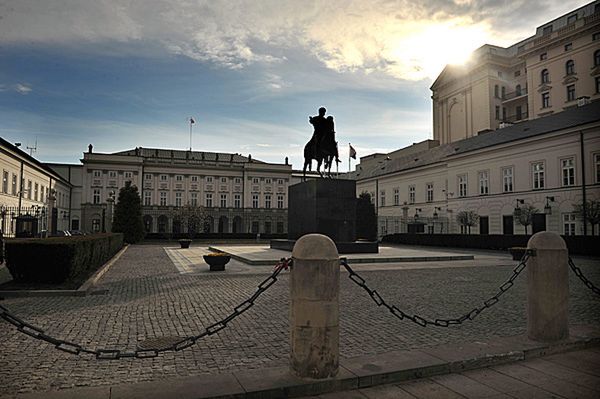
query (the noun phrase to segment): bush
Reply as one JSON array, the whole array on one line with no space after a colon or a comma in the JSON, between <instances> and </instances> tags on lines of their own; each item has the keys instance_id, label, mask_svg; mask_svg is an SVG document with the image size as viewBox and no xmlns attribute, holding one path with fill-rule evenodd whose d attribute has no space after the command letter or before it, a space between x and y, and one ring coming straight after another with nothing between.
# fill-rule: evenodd
<instances>
[{"instance_id":1,"label":"bush","mask_svg":"<svg viewBox=\"0 0 600 399\"><path fill-rule=\"evenodd\" d=\"M87 236L47 238L43 239L14 239L6 242L6 255L7 267L16 282L35 283L45 283L58 284L79 278L84 278L103 264L123 247L123 234L114 234L106 233Z\"/></svg>"}]
</instances>

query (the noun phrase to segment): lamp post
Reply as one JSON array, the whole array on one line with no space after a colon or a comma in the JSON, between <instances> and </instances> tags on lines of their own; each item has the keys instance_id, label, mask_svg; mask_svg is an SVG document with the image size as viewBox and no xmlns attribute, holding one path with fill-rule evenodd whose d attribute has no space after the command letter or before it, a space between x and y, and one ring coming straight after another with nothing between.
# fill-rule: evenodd
<instances>
[{"instance_id":1,"label":"lamp post","mask_svg":"<svg viewBox=\"0 0 600 399\"><path fill-rule=\"evenodd\" d=\"M544 213L547 215L551 215L552 213L552 208L550 204L551 203L555 202L555 200L554 196L546 196L546 203L544 207Z\"/></svg>"},{"instance_id":2,"label":"lamp post","mask_svg":"<svg viewBox=\"0 0 600 399\"><path fill-rule=\"evenodd\" d=\"M518 218L519 218L521 213L521 209L519 206L519 204L524 204L524 200L522 199L516 199L516 202L517 204L514 210L514 215Z\"/></svg>"}]
</instances>

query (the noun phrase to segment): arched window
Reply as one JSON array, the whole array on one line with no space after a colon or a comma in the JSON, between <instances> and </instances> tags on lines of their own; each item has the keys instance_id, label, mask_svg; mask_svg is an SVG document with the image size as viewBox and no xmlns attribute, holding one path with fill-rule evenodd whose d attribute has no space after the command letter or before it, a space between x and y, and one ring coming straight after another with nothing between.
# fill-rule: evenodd
<instances>
[{"instance_id":1,"label":"arched window","mask_svg":"<svg viewBox=\"0 0 600 399\"><path fill-rule=\"evenodd\" d=\"M594 52L594 66L600 66L600 50L598 50Z\"/></svg>"},{"instance_id":2,"label":"arched window","mask_svg":"<svg viewBox=\"0 0 600 399\"><path fill-rule=\"evenodd\" d=\"M516 96L520 96L522 94L522 90L521 85L517 85L515 90L515 94Z\"/></svg>"},{"instance_id":3,"label":"arched window","mask_svg":"<svg viewBox=\"0 0 600 399\"><path fill-rule=\"evenodd\" d=\"M574 61L572 60L568 60L565 65L566 71L566 75L572 75L575 73L574 66Z\"/></svg>"},{"instance_id":4,"label":"arched window","mask_svg":"<svg viewBox=\"0 0 600 399\"><path fill-rule=\"evenodd\" d=\"M550 79L549 78L549 71L546 69L545 69L541 71L541 83L549 83Z\"/></svg>"}]
</instances>

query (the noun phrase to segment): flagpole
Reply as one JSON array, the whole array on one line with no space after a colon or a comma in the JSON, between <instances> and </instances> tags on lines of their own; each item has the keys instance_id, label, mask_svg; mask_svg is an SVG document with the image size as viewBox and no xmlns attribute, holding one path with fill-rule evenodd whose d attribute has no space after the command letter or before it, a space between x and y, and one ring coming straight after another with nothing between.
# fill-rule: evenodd
<instances>
[{"instance_id":1,"label":"flagpole","mask_svg":"<svg viewBox=\"0 0 600 399\"><path fill-rule=\"evenodd\" d=\"M192 150L192 132L193 118L190 117L189 121L190 129L190 153Z\"/></svg>"},{"instance_id":2,"label":"flagpole","mask_svg":"<svg viewBox=\"0 0 600 399\"><path fill-rule=\"evenodd\" d=\"M348 156L349 163L349 167L348 172L351 172L351 143L349 143L349 158Z\"/></svg>"}]
</instances>

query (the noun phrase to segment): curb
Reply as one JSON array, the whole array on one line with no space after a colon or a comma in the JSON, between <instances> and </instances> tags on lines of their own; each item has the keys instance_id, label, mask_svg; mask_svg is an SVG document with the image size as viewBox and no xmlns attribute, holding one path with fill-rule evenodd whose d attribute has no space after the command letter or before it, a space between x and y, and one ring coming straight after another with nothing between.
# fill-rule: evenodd
<instances>
[{"instance_id":1,"label":"curb","mask_svg":"<svg viewBox=\"0 0 600 399\"><path fill-rule=\"evenodd\" d=\"M16 399L63 399L84 397L91 399L151 399L155 398L178 399L274 399L316 395L332 392L356 389L410 380L516 362L554 354L600 346L600 326L571 326L571 338L555 343L543 343L532 341L523 335L493 339L486 342L472 342L415 350L397 351L340 360L339 374L334 378L319 380L303 379L293 376L286 367L259 369L220 374L207 374L183 378L174 378L138 383L109 386L80 388L7 396Z\"/></svg>"},{"instance_id":2,"label":"curb","mask_svg":"<svg viewBox=\"0 0 600 399\"><path fill-rule=\"evenodd\" d=\"M107 293L108 289L103 289L95 290L93 289L98 280L103 276L122 255L127 249L129 245L126 245L110 259L76 290L12 290L0 291L0 296L5 298L26 297L61 297L66 296L81 297L89 295L101 295Z\"/></svg>"}]
</instances>

